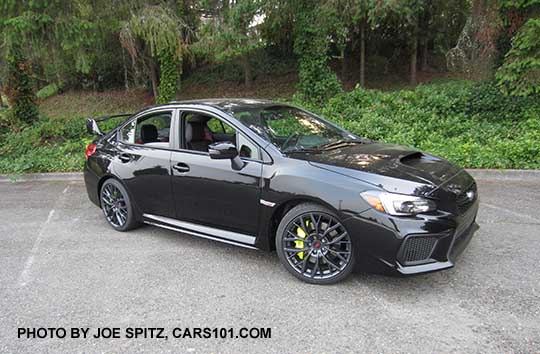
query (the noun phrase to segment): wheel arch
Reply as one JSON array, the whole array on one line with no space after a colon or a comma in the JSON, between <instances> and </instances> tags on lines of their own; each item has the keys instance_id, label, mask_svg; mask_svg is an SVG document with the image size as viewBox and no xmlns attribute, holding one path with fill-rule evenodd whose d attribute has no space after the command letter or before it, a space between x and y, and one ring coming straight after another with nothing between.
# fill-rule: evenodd
<instances>
[{"instance_id":1,"label":"wheel arch","mask_svg":"<svg viewBox=\"0 0 540 354\"><path fill-rule=\"evenodd\" d=\"M276 232L280 222L287 213L287 212L298 205L306 203L318 204L329 209L337 214L340 212L336 208L320 199L314 197L308 196L296 196L283 202L276 206L271 215L267 224L266 229L266 233L268 241L269 250L275 250L275 244Z\"/></svg>"},{"instance_id":2,"label":"wheel arch","mask_svg":"<svg viewBox=\"0 0 540 354\"><path fill-rule=\"evenodd\" d=\"M107 180L112 179L113 179L119 182L124 188L127 192L131 202L134 207L133 210L135 211L135 215L137 220L142 220L142 214L143 214L138 206L135 201L130 190L129 189L121 179L116 176L112 174L106 174L101 177L98 182L97 187L97 191L99 207L101 208L101 197L100 195L101 189L103 185Z\"/></svg>"},{"instance_id":3,"label":"wheel arch","mask_svg":"<svg viewBox=\"0 0 540 354\"><path fill-rule=\"evenodd\" d=\"M119 182L125 187L125 186L120 179L119 180L116 176L109 174L105 174L107 175L103 175L98 181L97 186L97 190L96 192L98 196L98 201L100 209L101 207L101 189L106 180L111 179L115 179Z\"/></svg>"}]
</instances>

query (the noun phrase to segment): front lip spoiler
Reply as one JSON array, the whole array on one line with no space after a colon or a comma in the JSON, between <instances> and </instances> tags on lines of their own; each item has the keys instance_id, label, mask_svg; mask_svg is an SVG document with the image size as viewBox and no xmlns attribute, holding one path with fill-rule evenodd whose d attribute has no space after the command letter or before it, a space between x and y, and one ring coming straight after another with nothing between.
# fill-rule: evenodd
<instances>
[{"instance_id":1,"label":"front lip spoiler","mask_svg":"<svg viewBox=\"0 0 540 354\"><path fill-rule=\"evenodd\" d=\"M455 264L449 260L444 262L435 262L426 264L410 266L403 266L398 262L396 262L397 265L396 270L400 273L406 275L431 272L452 268Z\"/></svg>"}]
</instances>

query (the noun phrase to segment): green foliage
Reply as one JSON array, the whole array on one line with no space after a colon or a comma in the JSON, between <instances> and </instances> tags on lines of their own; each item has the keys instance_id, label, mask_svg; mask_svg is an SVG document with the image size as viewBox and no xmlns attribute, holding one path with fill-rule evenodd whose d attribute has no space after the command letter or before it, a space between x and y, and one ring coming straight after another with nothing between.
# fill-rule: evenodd
<instances>
[{"instance_id":1,"label":"green foliage","mask_svg":"<svg viewBox=\"0 0 540 354\"><path fill-rule=\"evenodd\" d=\"M46 172L59 171L74 171L81 170L84 159L84 147L92 140L92 136L86 135L84 119L51 119L43 118L31 126L24 126L19 132L11 131L2 133L0 145L0 173L20 173L38 171Z\"/></svg>"},{"instance_id":2,"label":"green foliage","mask_svg":"<svg viewBox=\"0 0 540 354\"><path fill-rule=\"evenodd\" d=\"M2 135L10 132L14 132L18 131L21 124L19 120L15 117L12 110L7 108L0 108L0 139Z\"/></svg>"},{"instance_id":3,"label":"green foliage","mask_svg":"<svg viewBox=\"0 0 540 354\"><path fill-rule=\"evenodd\" d=\"M4 0L0 6L0 47L4 46L9 53L12 47L16 47L23 52L25 56L40 64L40 68L47 81L60 83L69 76L76 73L88 73L93 63L94 56L91 52L96 49L95 43L96 37L96 24L93 20L94 13L91 3L86 1L30 1Z\"/></svg>"},{"instance_id":4,"label":"green foliage","mask_svg":"<svg viewBox=\"0 0 540 354\"><path fill-rule=\"evenodd\" d=\"M159 95L155 103L161 104L169 102L175 98L178 87L177 86L177 82L179 78L180 74L179 70L179 66L176 62L175 57L171 52L166 51L162 51L159 56L160 71Z\"/></svg>"},{"instance_id":5,"label":"green foliage","mask_svg":"<svg viewBox=\"0 0 540 354\"><path fill-rule=\"evenodd\" d=\"M216 16L210 21L203 25L199 33L199 41L193 45L194 50L197 55L215 63L219 63L233 59L239 59L243 69L245 88L250 90L252 82L252 71L250 57L254 51L263 46L264 44L259 35L258 30L259 24L255 22L256 16L261 14L261 0L239 0L231 3L223 3L221 16Z\"/></svg>"},{"instance_id":6,"label":"green foliage","mask_svg":"<svg viewBox=\"0 0 540 354\"><path fill-rule=\"evenodd\" d=\"M308 2L303 1L302 11L297 14L295 33L294 51L298 58L299 73L298 94L298 98L304 101L314 104L321 104L326 100L341 91L341 86L335 74L328 66L328 44L327 37L329 33L328 23L326 21L328 18L328 9L322 8L315 8Z\"/></svg>"},{"instance_id":7,"label":"green foliage","mask_svg":"<svg viewBox=\"0 0 540 354\"><path fill-rule=\"evenodd\" d=\"M18 48L12 48L8 61L8 75L5 90L12 108L14 117L23 123L31 123L38 119L38 111L33 90L32 73L32 68L30 62L24 58L21 52Z\"/></svg>"},{"instance_id":8,"label":"green foliage","mask_svg":"<svg viewBox=\"0 0 540 354\"><path fill-rule=\"evenodd\" d=\"M321 108L313 107L325 117L343 126L358 135L387 142L412 146L448 159L464 167L479 168L515 168L536 169L540 168L540 97L513 97L505 96L491 83L476 84L464 81L456 81L451 83L418 86L414 91L405 90L392 92L383 92L358 88L351 92L338 95Z\"/></svg>"},{"instance_id":9,"label":"green foliage","mask_svg":"<svg viewBox=\"0 0 540 354\"><path fill-rule=\"evenodd\" d=\"M278 56L270 50L264 48L260 48L250 54L250 61L253 65L253 76L256 77L278 77L296 73L296 62L293 58ZM221 81L241 81L243 76L243 67L235 58L221 62L212 63L189 73L189 75L186 79L186 84L192 83L201 84L215 84Z\"/></svg>"},{"instance_id":10,"label":"green foliage","mask_svg":"<svg viewBox=\"0 0 540 354\"><path fill-rule=\"evenodd\" d=\"M351 92L338 94L320 107L312 103L296 102L300 105L315 111L358 135L387 142L412 146L445 158L465 167L476 168L513 168L540 169L540 100L539 96L517 97L504 95L491 83L476 83L465 81L452 81L444 83L418 86L414 91L406 90L387 92L357 88ZM16 130L20 124L7 108L0 111L0 173L50 172L55 171L79 171L84 163L84 148L93 138L86 134L83 116L88 116L90 112L72 112L67 110L77 100L71 96L66 96L65 114L51 118L44 117L32 125L23 125L22 129ZM87 109L107 109L109 103L102 100ZM108 95L107 100L118 103L122 98ZM118 121L102 127L106 131L116 125ZM54 113L58 115L59 103L54 102ZM133 105L131 101L120 104L125 105L124 110ZM56 102L62 94L51 99ZM97 117L101 114L93 112Z\"/></svg>"},{"instance_id":11,"label":"green foliage","mask_svg":"<svg viewBox=\"0 0 540 354\"><path fill-rule=\"evenodd\" d=\"M38 171L79 169L81 151L87 138L79 121L81 105L59 102L58 87L93 89L116 87L152 87L158 103L175 99L183 67L189 70L193 86L207 87L218 80L229 80L226 95L236 95L239 80L244 79L246 89L256 77L259 84L254 94L259 97L267 95L264 84L276 91L281 89L268 77L279 76L288 85L298 77L297 100L323 111L355 132L388 141L418 146L470 167L538 167L538 98L540 94L540 4L539 0L453 1L397 0L210 0L157 1L137 0L114 2L102 0L46 1L4 0L0 5L0 83L11 104L11 110L0 110L0 171ZM436 68L435 62L459 41L454 51L463 58L462 63L484 62L482 51L490 49L495 27L486 25L502 22L505 34L498 39L506 55L496 76L498 85L462 82L418 87L415 91L382 92L357 89L349 93L342 93L340 83L328 64L340 59L344 76L350 79L358 76L359 52L366 52L368 85L373 87L382 72L394 82L418 58L429 58L422 67ZM44 113L51 118L40 122L34 101L36 81L45 86L36 94L43 100L60 103ZM109 104L99 112L112 113L122 105L108 94L85 102L87 106L99 106L101 97ZM131 102L120 109L131 111L151 103L151 98L144 96L135 103ZM483 9L477 19L464 26L466 17L471 13L471 6ZM193 50L198 54L196 68L188 68ZM490 17L489 8L501 18ZM473 65L463 65L473 72L477 71ZM68 128L75 120L78 128Z\"/></svg>"},{"instance_id":12,"label":"green foliage","mask_svg":"<svg viewBox=\"0 0 540 354\"><path fill-rule=\"evenodd\" d=\"M53 96L57 94L59 90L59 86L55 83L46 86L41 89L36 93L36 97L39 99L45 99Z\"/></svg>"},{"instance_id":13,"label":"green foliage","mask_svg":"<svg viewBox=\"0 0 540 354\"><path fill-rule=\"evenodd\" d=\"M137 38L141 39L148 47L151 56L157 57L164 51L172 53L180 57L184 48L183 43L183 31L185 27L185 22L174 13L172 9L164 6L152 5L148 5L143 7L140 11L132 16L129 21L125 23L122 29L121 36L122 43L134 58L141 54L137 52L136 42Z\"/></svg>"},{"instance_id":14,"label":"green foliage","mask_svg":"<svg viewBox=\"0 0 540 354\"><path fill-rule=\"evenodd\" d=\"M120 41L131 57L133 64L140 63L145 70L150 70L149 75L152 82L154 93L158 95L155 99L161 102L166 102L175 96L177 88L176 84L180 73L176 67L188 53L185 31L187 27L186 21L175 13L174 9L164 5L146 5L132 15L130 19L124 23L120 32ZM165 81L159 84L158 89L156 62L160 65L161 73L159 77Z\"/></svg>"},{"instance_id":15,"label":"green foliage","mask_svg":"<svg viewBox=\"0 0 540 354\"><path fill-rule=\"evenodd\" d=\"M503 92L513 95L526 96L540 93L540 18L530 18L519 30L513 41L511 49L506 55L502 66L497 70L496 77L499 86Z\"/></svg>"},{"instance_id":16,"label":"green foliage","mask_svg":"<svg viewBox=\"0 0 540 354\"><path fill-rule=\"evenodd\" d=\"M223 15L223 19L210 24L206 29L207 36L201 37L202 42L206 42L207 46L206 49L207 53L214 56L216 60L223 61L240 56L249 54L262 45L257 35L256 27L253 23L254 17L260 12L261 4L260 0L239 0L232 4Z\"/></svg>"},{"instance_id":17,"label":"green foliage","mask_svg":"<svg viewBox=\"0 0 540 354\"><path fill-rule=\"evenodd\" d=\"M110 114L115 114L135 112L141 109L146 105L147 94L143 91L132 91L126 92L122 90L113 92L99 93L92 93L70 92L57 95L40 102L41 118L32 125L23 124L14 117L10 109L0 109L0 173L15 173L69 171L79 171L83 168L85 147L92 141L93 137L87 134L85 124L85 117L98 117ZM109 131L126 119L117 118L100 123L100 129L105 132Z\"/></svg>"}]
</instances>

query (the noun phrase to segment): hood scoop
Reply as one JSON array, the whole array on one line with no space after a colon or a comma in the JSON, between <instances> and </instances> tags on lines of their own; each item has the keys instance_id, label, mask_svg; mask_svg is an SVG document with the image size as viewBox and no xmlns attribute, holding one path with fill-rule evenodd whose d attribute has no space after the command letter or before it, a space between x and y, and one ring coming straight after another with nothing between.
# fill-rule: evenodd
<instances>
[{"instance_id":1,"label":"hood scoop","mask_svg":"<svg viewBox=\"0 0 540 354\"><path fill-rule=\"evenodd\" d=\"M413 152L404 156L400 158L400 162L404 164L409 165L410 163L414 164L414 160L422 159L425 155L422 152L418 151L417 152Z\"/></svg>"}]
</instances>

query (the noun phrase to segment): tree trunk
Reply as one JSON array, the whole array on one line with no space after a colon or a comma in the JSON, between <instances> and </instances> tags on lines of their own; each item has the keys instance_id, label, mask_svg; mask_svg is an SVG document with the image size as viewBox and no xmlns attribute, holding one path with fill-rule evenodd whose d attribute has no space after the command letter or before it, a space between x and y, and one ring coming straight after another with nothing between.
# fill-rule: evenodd
<instances>
[{"instance_id":1,"label":"tree trunk","mask_svg":"<svg viewBox=\"0 0 540 354\"><path fill-rule=\"evenodd\" d=\"M347 67L347 65L345 55L345 47L344 45L341 49L341 77L342 81L346 81Z\"/></svg>"},{"instance_id":2,"label":"tree trunk","mask_svg":"<svg viewBox=\"0 0 540 354\"><path fill-rule=\"evenodd\" d=\"M425 72L428 70L428 40L426 39L424 39L424 41L422 49L423 50L422 57L421 69L424 73Z\"/></svg>"},{"instance_id":3,"label":"tree trunk","mask_svg":"<svg viewBox=\"0 0 540 354\"><path fill-rule=\"evenodd\" d=\"M129 90L128 71L125 57L124 48L122 48L122 59L124 74L124 82L126 91Z\"/></svg>"},{"instance_id":4,"label":"tree trunk","mask_svg":"<svg viewBox=\"0 0 540 354\"><path fill-rule=\"evenodd\" d=\"M429 42L431 37L430 28L430 22L432 15L432 0L428 0L425 5L424 10L420 16L419 25L419 31L417 35L422 39L420 40L421 46L421 56L422 60L421 65L421 70L425 72L428 70L428 56L429 52L428 50Z\"/></svg>"},{"instance_id":5,"label":"tree trunk","mask_svg":"<svg viewBox=\"0 0 540 354\"><path fill-rule=\"evenodd\" d=\"M410 85L416 85L417 81L417 55L418 39L418 35L416 30L415 29L413 36L411 46L410 68Z\"/></svg>"},{"instance_id":6,"label":"tree trunk","mask_svg":"<svg viewBox=\"0 0 540 354\"><path fill-rule=\"evenodd\" d=\"M158 98L159 93L158 91L159 83L158 78L157 67L155 62L154 59L150 59L149 70L150 68L149 73L152 85L153 94L155 102Z\"/></svg>"},{"instance_id":7,"label":"tree trunk","mask_svg":"<svg viewBox=\"0 0 540 354\"><path fill-rule=\"evenodd\" d=\"M360 85L361 87L365 87L365 24L363 21L360 26Z\"/></svg>"},{"instance_id":8,"label":"tree trunk","mask_svg":"<svg viewBox=\"0 0 540 354\"><path fill-rule=\"evenodd\" d=\"M244 81L245 89L247 90L251 90L252 86L252 80L253 82L252 75L251 66L249 61L249 57L248 54L244 54L243 56L242 54L242 64L244 72Z\"/></svg>"}]
</instances>

